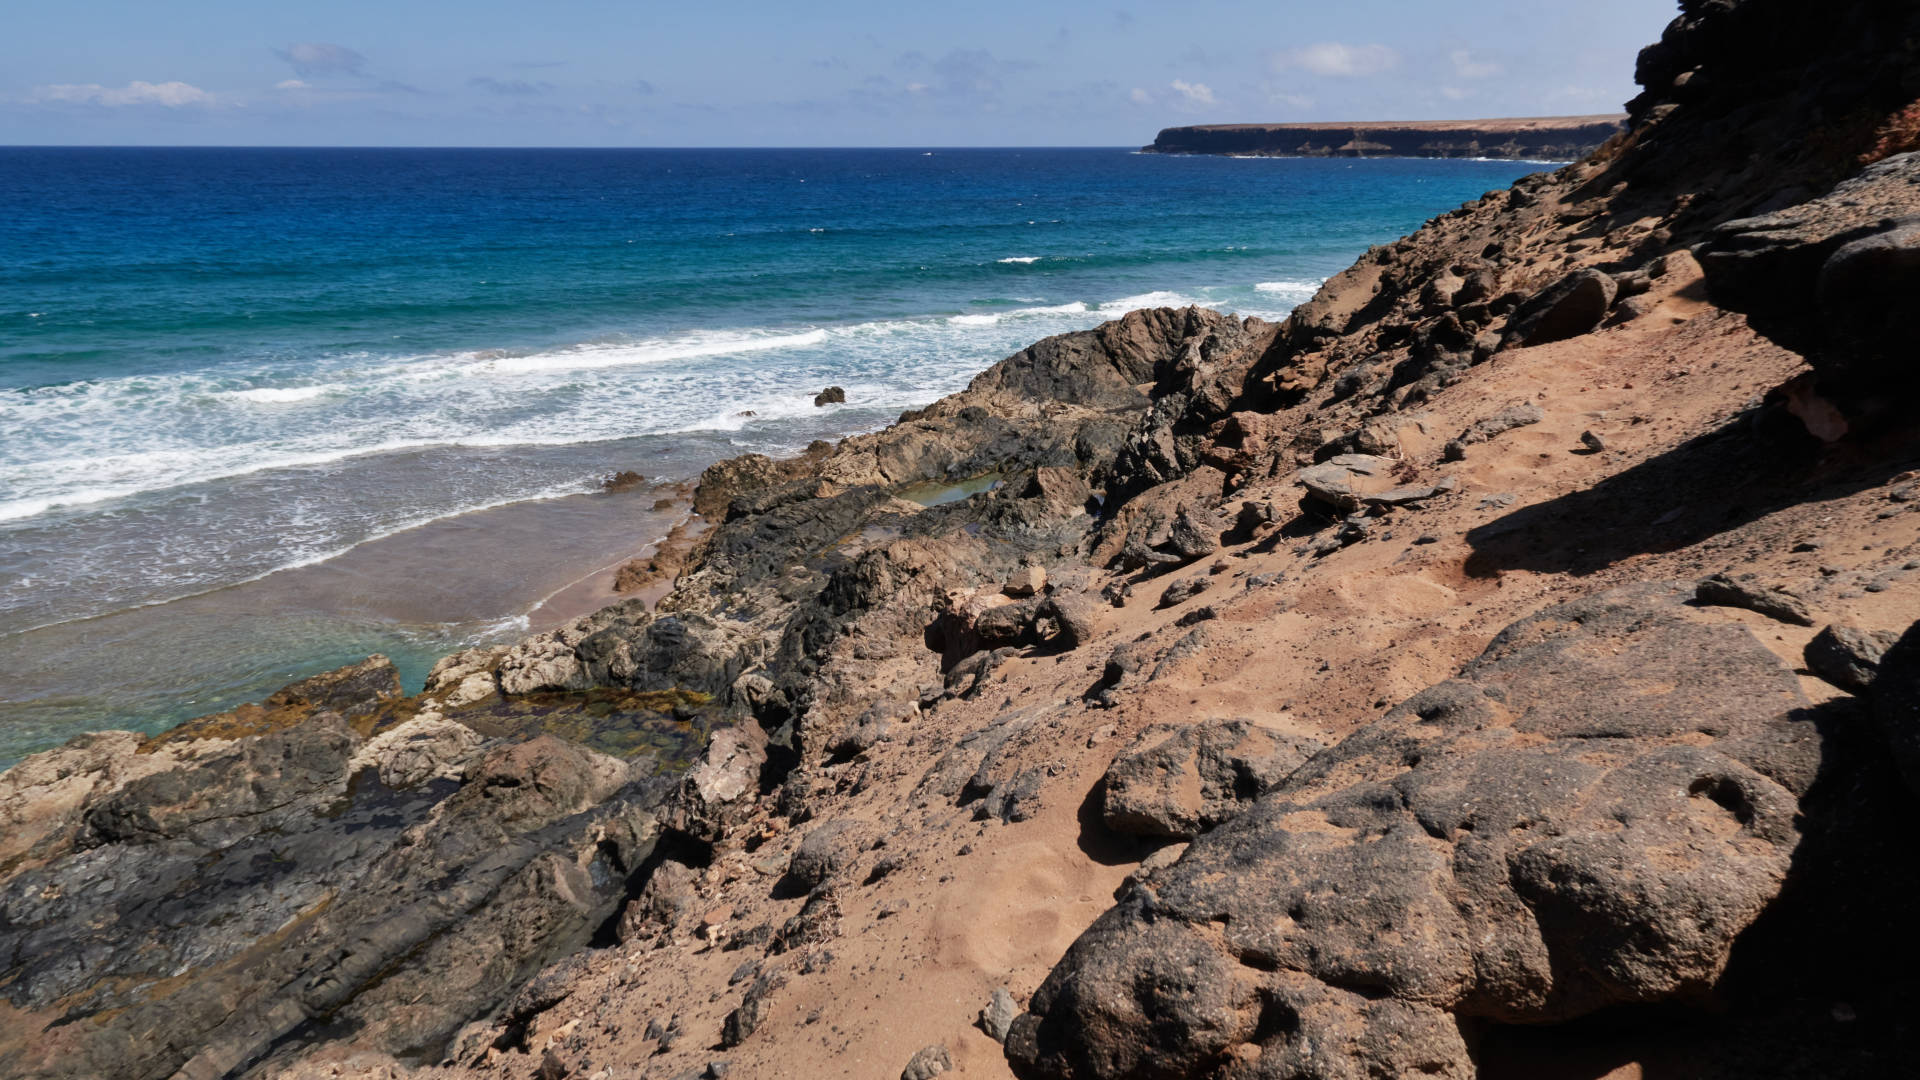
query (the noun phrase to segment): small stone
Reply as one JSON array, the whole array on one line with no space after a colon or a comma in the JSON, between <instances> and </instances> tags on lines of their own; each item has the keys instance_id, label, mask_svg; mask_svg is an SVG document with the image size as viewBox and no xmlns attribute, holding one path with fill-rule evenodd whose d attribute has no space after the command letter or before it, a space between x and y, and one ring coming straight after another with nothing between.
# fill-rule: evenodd
<instances>
[{"instance_id":1,"label":"small stone","mask_svg":"<svg viewBox=\"0 0 1920 1080\"><path fill-rule=\"evenodd\" d=\"M1003 593L1008 596L1018 598L1030 597L1043 591L1046 585L1046 572L1043 567L1033 566L1020 571L1003 586Z\"/></svg>"},{"instance_id":2,"label":"small stone","mask_svg":"<svg viewBox=\"0 0 1920 1080\"><path fill-rule=\"evenodd\" d=\"M1171 527L1168 542L1175 554L1188 561L1204 557L1218 550L1221 527L1205 513L1197 513L1183 505L1178 511Z\"/></svg>"},{"instance_id":3,"label":"small stone","mask_svg":"<svg viewBox=\"0 0 1920 1080\"><path fill-rule=\"evenodd\" d=\"M1163 592L1157 608L1164 609L1179 605L1195 597L1208 590L1213 583L1207 578L1196 577L1179 580L1169 585Z\"/></svg>"},{"instance_id":4,"label":"small stone","mask_svg":"<svg viewBox=\"0 0 1920 1080\"><path fill-rule=\"evenodd\" d=\"M1804 601L1777 588L1768 588L1733 579L1724 574L1716 574L1701 581L1696 587L1695 598L1701 604L1745 609L1792 625L1813 626L1815 621Z\"/></svg>"},{"instance_id":5,"label":"small stone","mask_svg":"<svg viewBox=\"0 0 1920 1080\"><path fill-rule=\"evenodd\" d=\"M1605 451L1607 447L1603 439L1592 431L1583 431L1580 437L1580 441L1587 450L1597 453Z\"/></svg>"},{"instance_id":6,"label":"small stone","mask_svg":"<svg viewBox=\"0 0 1920 1080\"><path fill-rule=\"evenodd\" d=\"M978 1022L981 1029L997 1042L1005 1043L1010 1026L1018 1011L1015 1001L1005 988L997 988L992 993L990 1003L980 1011Z\"/></svg>"},{"instance_id":7,"label":"small stone","mask_svg":"<svg viewBox=\"0 0 1920 1080\"><path fill-rule=\"evenodd\" d=\"M1438 543L1441 538L1435 534L1427 533L1429 534L1423 534L1412 541L1413 545L1428 545Z\"/></svg>"},{"instance_id":8,"label":"small stone","mask_svg":"<svg viewBox=\"0 0 1920 1080\"><path fill-rule=\"evenodd\" d=\"M1189 627L1202 622L1218 619L1218 613L1212 605L1204 605L1181 615L1175 622L1176 627Z\"/></svg>"},{"instance_id":9,"label":"small stone","mask_svg":"<svg viewBox=\"0 0 1920 1080\"><path fill-rule=\"evenodd\" d=\"M950 1054L945 1046L936 1044L924 1048L913 1055L901 1074L901 1080L927 1080L947 1072L953 1068Z\"/></svg>"},{"instance_id":10,"label":"small stone","mask_svg":"<svg viewBox=\"0 0 1920 1080\"><path fill-rule=\"evenodd\" d=\"M846 395L844 389L831 385L814 397L814 403L815 407L823 407L829 404L846 403Z\"/></svg>"}]
</instances>

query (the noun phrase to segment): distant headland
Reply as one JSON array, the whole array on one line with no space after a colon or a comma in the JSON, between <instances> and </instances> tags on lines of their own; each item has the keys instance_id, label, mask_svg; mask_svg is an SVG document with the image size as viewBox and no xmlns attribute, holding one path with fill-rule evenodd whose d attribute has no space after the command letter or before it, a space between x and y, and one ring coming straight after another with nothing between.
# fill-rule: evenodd
<instances>
[{"instance_id":1,"label":"distant headland","mask_svg":"<svg viewBox=\"0 0 1920 1080\"><path fill-rule=\"evenodd\" d=\"M1625 114L1581 116L1440 121L1196 125L1163 129L1143 152L1278 157L1391 157L1573 160L1585 156L1626 127Z\"/></svg>"}]
</instances>

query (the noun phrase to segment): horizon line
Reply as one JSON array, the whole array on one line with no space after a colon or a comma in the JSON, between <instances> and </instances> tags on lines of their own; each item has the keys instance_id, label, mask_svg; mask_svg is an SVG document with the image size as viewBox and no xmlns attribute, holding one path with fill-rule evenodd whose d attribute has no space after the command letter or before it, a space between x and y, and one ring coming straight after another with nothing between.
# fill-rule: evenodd
<instances>
[{"instance_id":1,"label":"horizon line","mask_svg":"<svg viewBox=\"0 0 1920 1080\"><path fill-rule=\"evenodd\" d=\"M694 150L708 151L729 150L1004 150L1044 149L1131 150L1150 144L940 144L746 145L593 145L537 144L513 145L355 144L117 143L0 143L0 150L53 149L172 149L287 150L322 149L355 150Z\"/></svg>"}]
</instances>

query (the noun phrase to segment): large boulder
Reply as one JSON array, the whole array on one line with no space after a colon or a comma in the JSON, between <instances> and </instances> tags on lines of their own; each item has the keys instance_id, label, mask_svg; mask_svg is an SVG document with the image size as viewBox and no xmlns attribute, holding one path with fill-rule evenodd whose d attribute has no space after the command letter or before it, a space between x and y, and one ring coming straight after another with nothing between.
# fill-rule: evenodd
<instances>
[{"instance_id":1,"label":"large boulder","mask_svg":"<svg viewBox=\"0 0 1920 1080\"><path fill-rule=\"evenodd\" d=\"M1424 691L1311 761L1240 815L1195 840L1176 864L1145 875L1071 947L1013 1026L1007 1054L1022 1077L1216 1076L1338 1078L1384 1075L1474 1076L1459 1020L1553 1023L1613 1005L1691 1000L1711 995L1735 940L1779 892L1798 844L1797 806L1818 762L1817 740L1794 712L1806 704L1794 674L1744 628L1687 604L1689 585L1630 587L1550 609L1511 626L1455 678Z\"/></svg>"},{"instance_id":2,"label":"large boulder","mask_svg":"<svg viewBox=\"0 0 1920 1080\"><path fill-rule=\"evenodd\" d=\"M1605 318L1619 287L1610 275L1594 269L1581 269L1568 274L1522 303L1510 319L1505 337L1507 346L1528 347L1574 338L1597 328Z\"/></svg>"}]
</instances>

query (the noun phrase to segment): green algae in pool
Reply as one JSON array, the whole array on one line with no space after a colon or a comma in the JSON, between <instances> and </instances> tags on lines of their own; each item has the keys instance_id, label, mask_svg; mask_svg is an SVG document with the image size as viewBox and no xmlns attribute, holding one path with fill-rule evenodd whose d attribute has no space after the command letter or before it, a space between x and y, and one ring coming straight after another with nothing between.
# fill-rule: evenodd
<instances>
[{"instance_id":1,"label":"green algae in pool","mask_svg":"<svg viewBox=\"0 0 1920 1080\"><path fill-rule=\"evenodd\" d=\"M899 497L926 507L931 507L960 501L978 494L996 489L1003 480L1001 472L994 471L956 482L930 481L908 486L898 493Z\"/></svg>"},{"instance_id":2,"label":"green algae in pool","mask_svg":"<svg viewBox=\"0 0 1920 1080\"><path fill-rule=\"evenodd\" d=\"M450 716L488 737L528 739L547 733L619 758L653 757L656 773L685 770L709 736L708 695L691 690L631 691L601 688L582 692L538 692L508 699L493 697Z\"/></svg>"}]
</instances>

